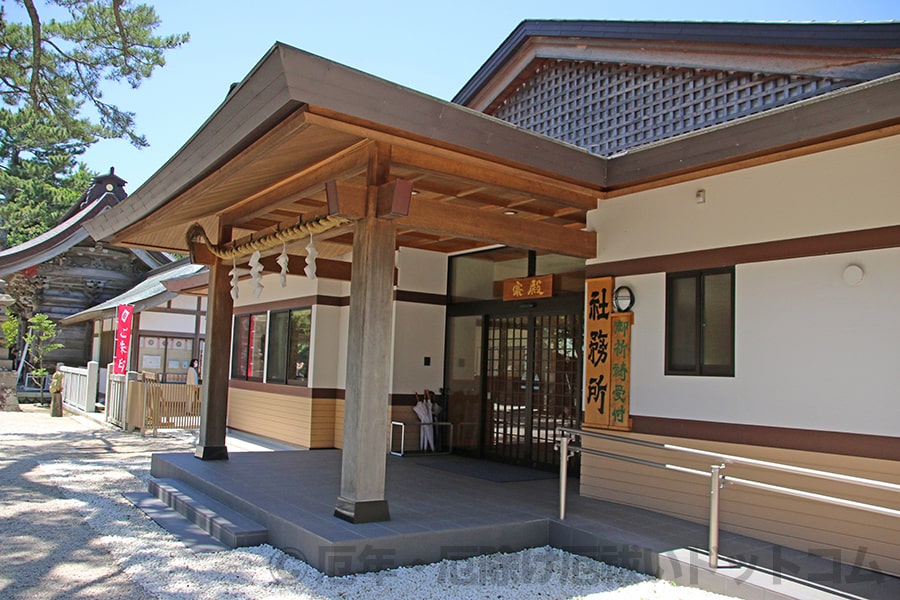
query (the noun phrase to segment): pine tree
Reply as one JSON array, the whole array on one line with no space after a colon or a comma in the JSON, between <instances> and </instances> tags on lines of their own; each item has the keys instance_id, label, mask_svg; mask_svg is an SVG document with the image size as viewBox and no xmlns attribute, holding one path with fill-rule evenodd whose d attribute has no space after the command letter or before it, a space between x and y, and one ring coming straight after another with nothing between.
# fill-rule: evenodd
<instances>
[{"instance_id":1,"label":"pine tree","mask_svg":"<svg viewBox=\"0 0 900 600\"><path fill-rule=\"evenodd\" d=\"M0 248L17 245L33 238L53 227L87 188L94 174L76 160L87 148L87 143L81 140L68 139L66 131L35 117L30 109L15 112L0 108L0 198Z\"/></svg>"},{"instance_id":2,"label":"pine tree","mask_svg":"<svg viewBox=\"0 0 900 600\"><path fill-rule=\"evenodd\" d=\"M0 109L0 249L27 241L54 226L85 189L94 175L78 162L78 157L99 138L126 138L137 147L147 146L146 138L136 132L134 114L104 101L102 87L105 82L126 82L135 89L158 67L165 65L164 52L184 44L188 34L161 36L153 35L160 22L153 8L143 3L131 7L129 0L18 0L12 5L18 19L11 19L5 4L0 7L0 99L7 108ZM47 18L47 14L65 14L67 19Z\"/></svg>"}]
</instances>

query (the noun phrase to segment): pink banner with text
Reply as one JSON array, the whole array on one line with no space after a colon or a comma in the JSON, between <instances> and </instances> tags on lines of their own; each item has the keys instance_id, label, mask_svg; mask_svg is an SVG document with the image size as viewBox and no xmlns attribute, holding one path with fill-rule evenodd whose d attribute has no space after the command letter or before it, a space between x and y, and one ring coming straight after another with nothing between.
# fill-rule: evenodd
<instances>
[{"instance_id":1,"label":"pink banner with text","mask_svg":"<svg viewBox=\"0 0 900 600\"><path fill-rule=\"evenodd\" d=\"M132 326L132 319L134 307L131 305L119 305L117 312L116 340L114 364L114 374L125 374L127 370Z\"/></svg>"}]
</instances>

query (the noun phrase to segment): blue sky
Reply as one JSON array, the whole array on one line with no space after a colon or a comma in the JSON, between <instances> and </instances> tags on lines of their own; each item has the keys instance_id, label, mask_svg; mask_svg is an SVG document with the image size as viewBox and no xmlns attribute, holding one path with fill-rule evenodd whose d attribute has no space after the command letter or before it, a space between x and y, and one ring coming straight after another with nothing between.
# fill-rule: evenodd
<instances>
[{"instance_id":1,"label":"blue sky","mask_svg":"<svg viewBox=\"0 0 900 600\"><path fill-rule=\"evenodd\" d=\"M276 40L448 101L466 82L520 22L526 19L686 20L697 21L873 21L900 20L900 0L757 0L747 3L700 0L585 1L519 0L366 1L242 0L151 0L162 20L162 33L190 32L191 42L167 55L167 64L136 90L111 84L106 90L107 99L137 114L138 131L146 135L151 146L139 151L123 141L100 141L82 159L93 170L106 173L111 165L129 183L127 189L132 193L179 149L223 100L231 83L241 80ZM10 18L23 9L4 1Z\"/></svg>"}]
</instances>

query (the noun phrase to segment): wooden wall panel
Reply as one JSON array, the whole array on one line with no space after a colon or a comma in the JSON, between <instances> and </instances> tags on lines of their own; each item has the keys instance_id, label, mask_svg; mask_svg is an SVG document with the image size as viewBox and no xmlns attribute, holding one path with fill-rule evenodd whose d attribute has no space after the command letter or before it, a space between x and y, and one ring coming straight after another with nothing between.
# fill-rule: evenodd
<instances>
[{"instance_id":1,"label":"wooden wall panel","mask_svg":"<svg viewBox=\"0 0 900 600\"><path fill-rule=\"evenodd\" d=\"M335 404L334 433L334 448L343 449L344 415L345 401L342 399L336 399Z\"/></svg>"},{"instance_id":2,"label":"wooden wall panel","mask_svg":"<svg viewBox=\"0 0 900 600\"><path fill-rule=\"evenodd\" d=\"M419 420L414 411L413 406L399 405L392 405L390 408L390 420L411 423L419 423ZM404 447L407 452L419 450L420 438L420 428L416 426L407 426L405 432ZM396 427L394 433L395 438L393 450L399 451L399 444L400 428ZM389 430L388 435L391 435Z\"/></svg>"},{"instance_id":3,"label":"wooden wall panel","mask_svg":"<svg viewBox=\"0 0 900 600\"><path fill-rule=\"evenodd\" d=\"M724 530L819 554L840 551L842 561L852 563L861 557L863 566L895 575L900 574L900 519L732 484L720 492L720 527ZM700 523L708 523L709 479L595 456L583 455L581 471L581 495L640 507ZM694 440L634 434L621 434L630 437L816 469L900 484L900 469L895 461ZM730 463L723 471L727 475L893 508L900 504L900 494L891 492ZM684 466L708 472L714 459L587 438L584 446L652 461Z\"/></svg>"},{"instance_id":4,"label":"wooden wall panel","mask_svg":"<svg viewBox=\"0 0 900 600\"><path fill-rule=\"evenodd\" d=\"M228 426L240 430L270 438L311 448L327 448L336 447L334 438L336 429L335 419L336 411L334 399L318 399L280 393L274 393L230 387L229 395Z\"/></svg>"},{"instance_id":5,"label":"wooden wall panel","mask_svg":"<svg viewBox=\"0 0 900 600\"><path fill-rule=\"evenodd\" d=\"M331 448L335 447L334 441L335 437L335 399L313 399L312 401L312 410L310 432L310 448Z\"/></svg>"}]
</instances>

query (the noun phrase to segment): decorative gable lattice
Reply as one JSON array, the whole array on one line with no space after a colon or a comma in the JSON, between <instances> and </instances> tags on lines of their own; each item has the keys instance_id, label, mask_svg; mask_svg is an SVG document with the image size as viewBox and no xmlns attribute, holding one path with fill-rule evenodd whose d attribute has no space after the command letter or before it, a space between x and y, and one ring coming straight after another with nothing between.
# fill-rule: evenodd
<instances>
[{"instance_id":1,"label":"decorative gable lattice","mask_svg":"<svg viewBox=\"0 0 900 600\"><path fill-rule=\"evenodd\" d=\"M605 156L770 109L849 85L854 82L816 77L623 64L562 61L547 61L533 76L523 83L490 114L516 125L578 146Z\"/></svg>"}]
</instances>

